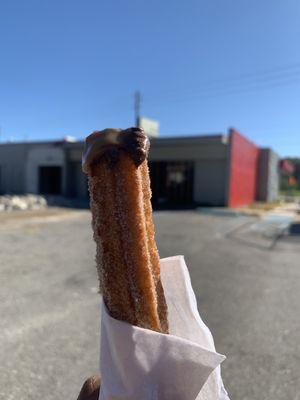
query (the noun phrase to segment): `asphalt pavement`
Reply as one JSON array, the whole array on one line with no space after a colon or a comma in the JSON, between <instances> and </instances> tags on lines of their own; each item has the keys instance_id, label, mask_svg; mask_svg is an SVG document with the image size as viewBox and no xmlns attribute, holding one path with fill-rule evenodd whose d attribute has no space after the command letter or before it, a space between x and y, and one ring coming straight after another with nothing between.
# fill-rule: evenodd
<instances>
[{"instance_id":1,"label":"asphalt pavement","mask_svg":"<svg viewBox=\"0 0 300 400\"><path fill-rule=\"evenodd\" d=\"M155 212L157 239L161 257L184 254L189 268L200 314L213 333L217 350L228 357L222 365L223 380L232 400L300 400L300 301L300 269L299 265L300 243L299 226L295 224L291 230L285 230L278 236L278 230L263 229L261 221L254 217L209 215L193 211ZM0 400L37 400L76 399L82 383L89 376L97 372L99 353L99 307L100 299L94 259L95 250L90 223L90 214L86 211L63 211L36 214L17 214L0 218Z\"/></svg>"}]
</instances>

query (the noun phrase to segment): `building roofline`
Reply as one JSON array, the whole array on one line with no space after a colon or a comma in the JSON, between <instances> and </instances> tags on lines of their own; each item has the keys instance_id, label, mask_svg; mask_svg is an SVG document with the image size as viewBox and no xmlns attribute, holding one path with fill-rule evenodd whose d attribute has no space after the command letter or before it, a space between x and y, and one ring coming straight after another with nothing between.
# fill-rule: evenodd
<instances>
[{"instance_id":1,"label":"building roofline","mask_svg":"<svg viewBox=\"0 0 300 400\"><path fill-rule=\"evenodd\" d=\"M176 145L177 143L181 145L186 143L189 144L213 144L217 143L222 144L227 144L227 136L223 134L205 134L203 135L175 136L169 136L153 138L151 136L150 139L151 145L156 145L160 144L167 145L172 144ZM62 139L58 140L53 140L27 141L5 142L0 143L0 146L13 146L24 145L28 146L35 145L62 145L67 148L72 147L82 147L84 140L68 141Z\"/></svg>"},{"instance_id":2,"label":"building roofline","mask_svg":"<svg viewBox=\"0 0 300 400\"><path fill-rule=\"evenodd\" d=\"M187 144L226 144L227 142L227 136L222 134L213 134L209 135L204 135L182 136L161 137L155 138L150 138L151 145L161 144L165 144L167 145L172 144L177 145L175 144L179 144L181 145L186 143Z\"/></svg>"},{"instance_id":3,"label":"building roofline","mask_svg":"<svg viewBox=\"0 0 300 400\"><path fill-rule=\"evenodd\" d=\"M62 144L71 143L71 144L80 142L81 141L71 142L70 142L62 140L42 140L38 141L16 141L0 142L0 146L17 145L57 145Z\"/></svg>"}]
</instances>

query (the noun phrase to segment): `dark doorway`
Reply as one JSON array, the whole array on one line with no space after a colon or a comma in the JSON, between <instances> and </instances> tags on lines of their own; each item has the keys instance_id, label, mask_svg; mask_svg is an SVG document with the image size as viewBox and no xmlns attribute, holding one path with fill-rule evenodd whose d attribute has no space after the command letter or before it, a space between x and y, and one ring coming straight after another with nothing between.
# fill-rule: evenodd
<instances>
[{"instance_id":1,"label":"dark doorway","mask_svg":"<svg viewBox=\"0 0 300 400\"><path fill-rule=\"evenodd\" d=\"M149 163L152 193L152 203L154 208L183 208L193 206L193 193L194 163L189 161L183 161L179 162L175 161L155 161Z\"/></svg>"},{"instance_id":2,"label":"dark doorway","mask_svg":"<svg viewBox=\"0 0 300 400\"><path fill-rule=\"evenodd\" d=\"M60 195L62 191L62 168L59 166L40 166L39 169L39 193L43 194L54 195Z\"/></svg>"}]
</instances>

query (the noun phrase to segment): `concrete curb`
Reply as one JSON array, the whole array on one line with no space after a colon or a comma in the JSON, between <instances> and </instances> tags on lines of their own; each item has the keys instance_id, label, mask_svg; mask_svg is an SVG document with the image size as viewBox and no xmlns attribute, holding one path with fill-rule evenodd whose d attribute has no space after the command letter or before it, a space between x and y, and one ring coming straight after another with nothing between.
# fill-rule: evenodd
<instances>
[{"instance_id":1,"label":"concrete curb","mask_svg":"<svg viewBox=\"0 0 300 400\"><path fill-rule=\"evenodd\" d=\"M242 216L257 217L262 217L266 212L266 211L251 209L244 209L246 210L241 209L221 208L211 208L199 207L195 210L198 212L205 215L220 216L238 217Z\"/></svg>"}]
</instances>

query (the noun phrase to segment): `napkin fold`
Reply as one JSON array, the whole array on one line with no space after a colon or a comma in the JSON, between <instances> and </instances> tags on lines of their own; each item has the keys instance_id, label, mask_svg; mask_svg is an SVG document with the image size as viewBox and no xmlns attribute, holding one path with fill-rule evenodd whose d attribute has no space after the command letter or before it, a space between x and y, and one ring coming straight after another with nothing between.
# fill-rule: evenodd
<instances>
[{"instance_id":1,"label":"napkin fold","mask_svg":"<svg viewBox=\"0 0 300 400\"><path fill-rule=\"evenodd\" d=\"M198 312L196 298L192 288L189 274L183 256L168 257L161 260L161 277L168 307L169 335L158 333L150 330L137 327L110 317L103 303L102 308L100 354L100 369L102 380L99 400L230 400L222 383L219 365L226 357L216 353L213 338L209 330L202 320Z\"/></svg>"}]
</instances>

